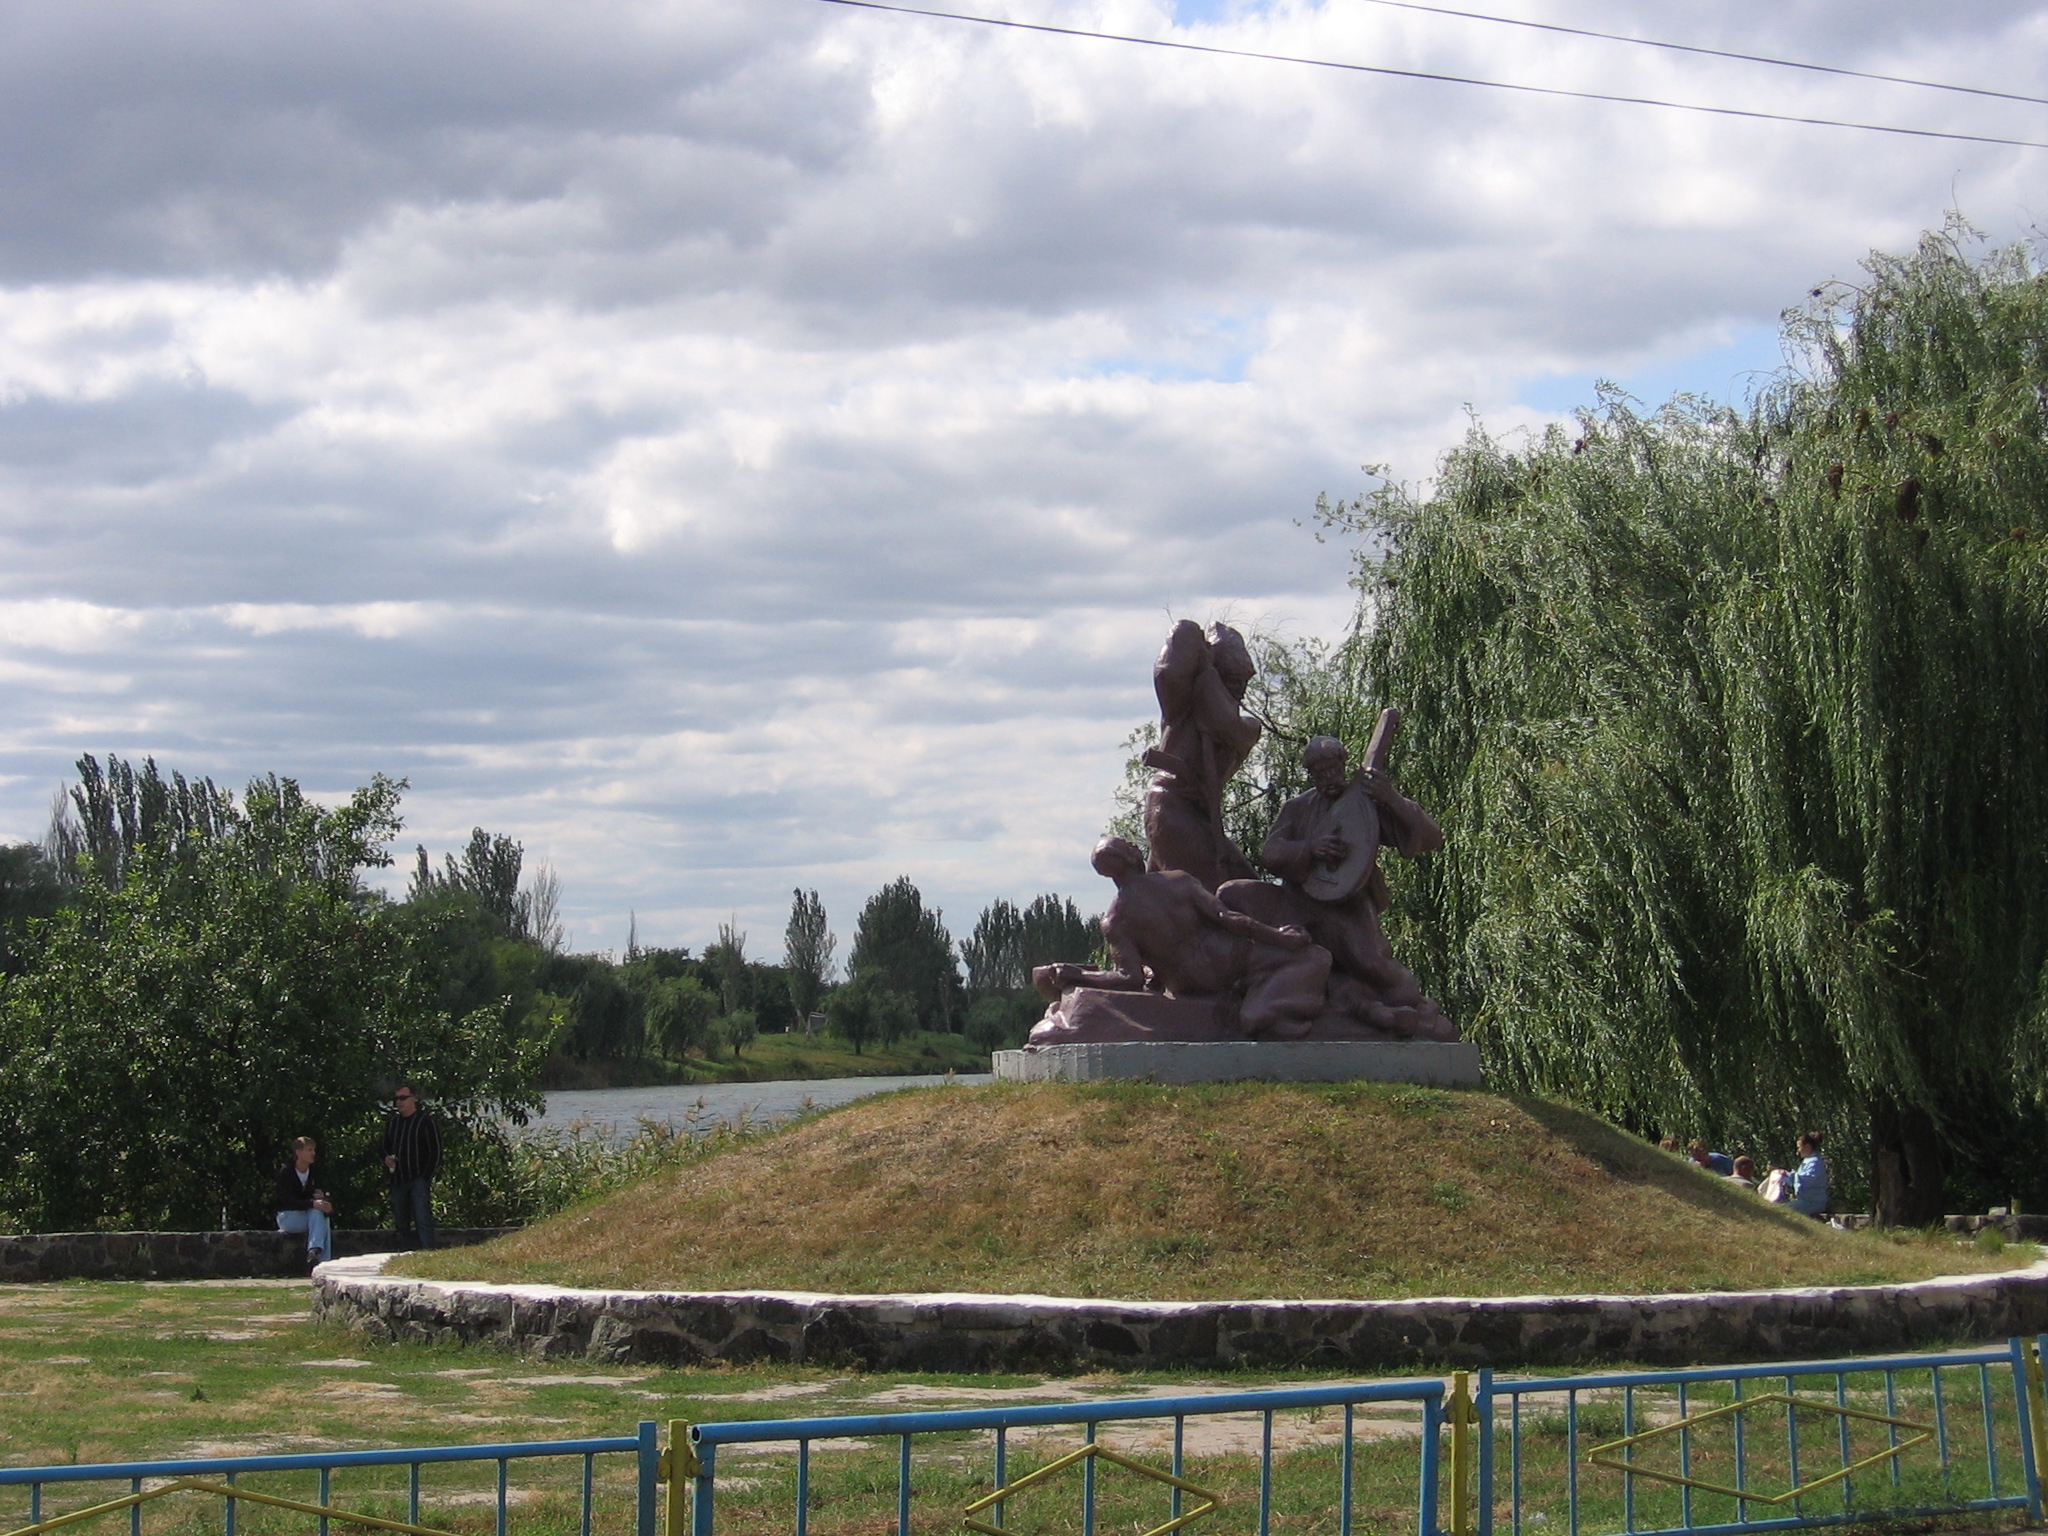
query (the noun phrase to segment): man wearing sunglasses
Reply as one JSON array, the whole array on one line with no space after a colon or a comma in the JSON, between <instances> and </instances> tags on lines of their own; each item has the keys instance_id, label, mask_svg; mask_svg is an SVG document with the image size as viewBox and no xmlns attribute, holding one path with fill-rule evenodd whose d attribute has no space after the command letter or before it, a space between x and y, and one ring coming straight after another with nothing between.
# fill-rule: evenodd
<instances>
[{"instance_id":1,"label":"man wearing sunglasses","mask_svg":"<svg viewBox=\"0 0 2048 1536\"><path fill-rule=\"evenodd\" d=\"M396 1243L402 1249L436 1247L436 1238L431 1209L431 1183L441 1159L440 1136L434 1119L422 1109L416 1091L410 1083L401 1083L393 1095L396 1113L386 1119L382 1142L383 1160L390 1181Z\"/></svg>"}]
</instances>

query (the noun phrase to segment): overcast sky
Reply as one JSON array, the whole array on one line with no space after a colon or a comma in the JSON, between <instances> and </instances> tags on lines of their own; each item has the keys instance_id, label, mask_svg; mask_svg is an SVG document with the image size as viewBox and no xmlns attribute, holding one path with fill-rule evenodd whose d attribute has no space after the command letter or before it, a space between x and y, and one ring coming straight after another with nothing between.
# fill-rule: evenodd
<instances>
[{"instance_id":1,"label":"overcast sky","mask_svg":"<svg viewBox=\"0 0 2048 1536\"><path fill-rule=\"evenodd\" d=\"M1106 817L1124 735L1150 713L1149 662L1172 617L1228 614L1305 634L1335 631L1348 608L1345 555L1302 529L1318 492L1356 494L1368 461L1420 481L1474 412L1506 431L1589 399L1593 379L1739 395L1749 370L1776 365L1778 311L1960 209L1997 242L2030 237L2048 184L2048 152L1685 115L1017 32L790 0L4 3L0 19L0 837L36 838L78 752L118 752L233 784L273 769L333 797L379 771L410 779L408 836L439 852L481 823L558 866L577 947L622 947L631 909L643 943L702 945L730 912L774 958L794 885L821 889L844 949L861 898L908 872L962 934L986 901L1055 889L1101 906L1086 852ZM1632 95L2034 139L2048 138L2048 108L1670 54L1343 1L961 0L956 9L1252 49ZM2048 81L2048 6L2004 0L1726 0L1711 8L1584 0L1465 0L1494 13L2022 92Z\"/></svg>"}]
</instances>

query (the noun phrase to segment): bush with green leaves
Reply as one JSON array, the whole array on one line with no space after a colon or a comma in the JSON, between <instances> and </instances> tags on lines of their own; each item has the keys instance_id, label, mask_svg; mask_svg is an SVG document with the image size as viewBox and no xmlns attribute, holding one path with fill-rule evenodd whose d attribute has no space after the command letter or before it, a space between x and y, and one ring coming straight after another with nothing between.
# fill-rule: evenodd
<instances>
[{"instance_id":1,"label":"bush with green leaves","mask_svg":"<svg viewBox=\"0 0 2048 1536\"><path fill-rule=\"evenodd\" d=\"M745 1048L758 1037L759 1029L757 1017L751 1009L742 1008L731 1011L719 1023L719 1033L724 1043L732 1052L736 1060L743 1055Z\"/></svg>"},{"instance_id":2,"label":"bush with green leaves","mask_svg":"<svg viewBox=\"0 0 2048 1536\"><path fill-rule=\"evenodd\" d=\"M752 1121L743 1113L733 1121L713 1120L693 1108L676 1121L642 1118L623 1139L588 1121L521 1131L490 1120L463 1130L450 1143L434 1196L441 1221L450 1226L501 1226L525 1224L631 1184L664 1169L689 1166L758 1137L777 1127ZM802 1114L812 1113L807 1100Z\"/></svg>"},{"instance_id":3,"label":"bush with green leaves","mask_svg":"<svg viewBox=\"0 0 2048 1536\"><path fill-rule=\"evenodd\" d=\"M192 1228L269 1223L270 1178L298 1134L318 1138L345 1223L381 1217L383 1179L377 1156L383 1096L398 1079L414 1082L445 1122L524 1114L537 1106L537 1050L516 1040L503 1004L453 1016L438 1005L435 976L419 966L389 908L360 884L361 871L386 864L402 785L380 776L332 810L313 803L288 778L254 780L239 805L220 792L207 795L205 818L163 819L119 847L119 868L108 878L112 849L87 847L73 903L32 928L26 967L0 989L0 1220L30 1231L106 1227Z\"/></svg>"}]
</instances>

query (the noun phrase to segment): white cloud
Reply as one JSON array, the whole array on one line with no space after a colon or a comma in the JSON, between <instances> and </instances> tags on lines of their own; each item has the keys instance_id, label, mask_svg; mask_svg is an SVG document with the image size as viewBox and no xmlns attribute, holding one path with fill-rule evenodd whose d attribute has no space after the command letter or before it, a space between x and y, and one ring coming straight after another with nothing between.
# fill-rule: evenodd
<instances>
[{"instance_id":1,"label":"white cloud","mask_svg":"<svg viewBox=\"0 0 2048 1536\"><path fill-rule=\"evenodd\" d=\"M0 1L12 44L0 64L0 375L0 834L31 836L76 752L120 750L230 781L274 768L335 794L379 770L411 777L414 830L436 848L486 824L558 863L582 940L619 943L631 907L646 938L700 943L729 911L774 942L792 884L820 887L843 933L866 892L907 870L966 928L983 901L1054 887L1099 900L1085 862L1169 616L1224 608L1312 633L1342 622L1346 560L1299 529L1318 492L1355 493L1368 460L1423 478L1474 408L1506 427L1541 419L1522 399L1541 381L1665 370L1767 326L1809 286L1938 222L1952 198L2002 239L2028 230L2041 154L1525 97L852 12L799 0L323 7L262 14L208 0L124 14ZM1516 32L1340 0L1274 0L1179 32L1230 46L1793 112L2033 136L2031 108ZM1652 17L1609 0L1501 0L1516 15L2002 86L2041 74L2048 15L2035 3L1734 5ZM1008 0L1019 16L1175 36L1156 0Z\"/></svg>"}]
</instances>

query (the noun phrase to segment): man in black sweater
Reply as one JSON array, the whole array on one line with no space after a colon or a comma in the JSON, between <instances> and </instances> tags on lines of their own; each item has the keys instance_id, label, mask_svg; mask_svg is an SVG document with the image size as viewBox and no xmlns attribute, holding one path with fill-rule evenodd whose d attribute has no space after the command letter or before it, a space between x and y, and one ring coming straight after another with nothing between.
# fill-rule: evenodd
<instances>
[{"instance_id":1,"label":"man in black sweater","mask_svg":"<svg viewBox=\"0 0 2048 1536\"><path fill-rule=\"evenodd\" d=\"M440 1136L434 1119L422 1109L413 1085L403 1082L394 1093L396 1113L386 1119L382 1144L384 1164L390 1181L396 1239L401 1248L435 1248L435 1232L431 1208L431 1182L438 1170L441 1156Z\"/></svg>"}]
</instances>

